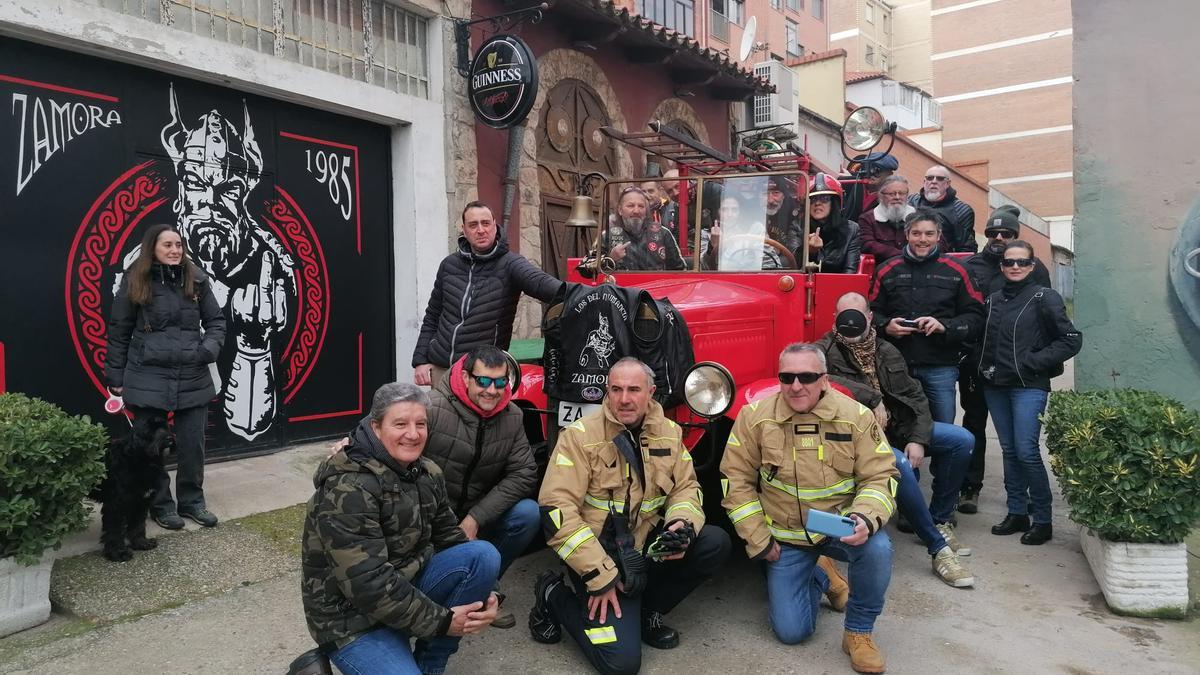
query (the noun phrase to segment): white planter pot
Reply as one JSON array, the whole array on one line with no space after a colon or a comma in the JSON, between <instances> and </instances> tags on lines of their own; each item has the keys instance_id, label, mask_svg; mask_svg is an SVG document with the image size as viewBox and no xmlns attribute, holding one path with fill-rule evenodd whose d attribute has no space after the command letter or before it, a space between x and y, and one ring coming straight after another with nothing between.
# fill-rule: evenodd
<instances>
[{"instance_id":1,"label":"white planter pot","mask_svg":"<svg viewBox=\"0 0 1200 675\"><path fill-rule=\"evenodd\" d=\"M1085 526L1081 530L1080 541L1083 552L1103 592L1107 605L1117 614L1162 618L1182 618L1187 614L1189 604L1186 544L1148 544L1105 541Z\"/></svg>"},{"instance_id":2,"label":"white planter pot","mask_svg":"<svg viewBox=\"0 0 1200 675\"><path fill-rule=\"evenodd\" d=\"M0 558L0 638L8 635L40 624L48 620L51 610L49 598L49 591L53 557L46 554L39 563L28 567L17 564L13 558Z\"/></svg>"}]
</instances>

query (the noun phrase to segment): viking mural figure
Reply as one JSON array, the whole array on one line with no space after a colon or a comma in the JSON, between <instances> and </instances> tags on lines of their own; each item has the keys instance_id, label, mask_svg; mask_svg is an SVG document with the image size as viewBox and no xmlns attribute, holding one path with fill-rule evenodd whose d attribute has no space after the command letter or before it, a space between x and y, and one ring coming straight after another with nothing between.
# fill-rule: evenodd
<instances>
[{"instance_id":1,"label":"viking mural figure","mask_svg":"<svg viewBox=\"0 0 1200 675\"><path fill-rule=\"evenodd\" d=\"M284 347L279 342L288 321L289 303L296 300L293 260L273 233L260 226L249 213L248 198L260 180L264 162L244 101L244 123L240 131L216 109L200 116L192 128L183 121L173 86L170 91L171 121L161 130L161 143L173 162L179 191L173 205L179 230L192 260L212 279L215 294L229 317L229 329L235 348L223 388L224 411L230 431L250 441L269 429L277 411L276 353Z\"/></svg>"},{"instance_id":2,"label":"viking mural figure","mask_svg":"<svg viewBox=\"0 0 1200 675\"><path fill-rule=\"evenodd\" d=\"M579 362L580 367L586 367L589 361L589 351L596 359L598 367L609 368L609 358L615 349L615 341L609 330L608 318L602 315L599 318L599 327L589 332L584 346L580 353Z\"/></svg>"}]
</instances>

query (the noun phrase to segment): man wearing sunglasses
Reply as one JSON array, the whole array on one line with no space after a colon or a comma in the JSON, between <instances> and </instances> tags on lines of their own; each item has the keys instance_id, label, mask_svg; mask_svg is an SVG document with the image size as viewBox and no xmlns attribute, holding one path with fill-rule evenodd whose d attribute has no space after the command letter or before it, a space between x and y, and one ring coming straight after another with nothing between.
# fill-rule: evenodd
<instances>
[{"instance_id":1,"label":"man wearing sunglasses","mask_svg":"<svg viewBox=\"0 0 1200 675\"><path fill-rule=\"evenodd\" d=\"M957 197L957 193L953 187L949 169L940 165L934 165L925 172L923 186L919 193L909 197L909 203L918 209L933 210L942 220L942 229L949 248L945 252L976 252L978 247L975 237L975 214L972 207Z\"/></svg>"},{"instance_id":2,"label":"man wearing sunglasses","mask_svg":"<svg viewBox=\"0 0 1200 675\"><path fill-rule=\"evenodd\" d=\"M536 462L525 436L522 411L511 402L513 378L507 355L497 347L486 345L472 350L455 363L448 374L434 388L428 413L428 439L424 454L443 470L451 507L460 520L460 527L470 540L482 539L492 543L500 554L500 577L537 535L539 524L538 506L532 498L537 480ZM492 626L505 629L515 625L515 616L502 608Z\"/></svg>"},{"instance_id":3,"label":"man wearing sunglasses","mask_svg":"<svg viewBox=\"0 0 1200 675\"><path fill-rule=\"evenodd\" d=\"M546 644L559 642L565 631L579 646L586 658L601 673L637 673L641 665L641 643L660 649L672 649L680 644L679 632L663 623L664 616L723 565L730 551L730 539L723 529L705 525L699 485L690 455L683 444L681 428L665 416L661 405L654 401L654 371L633 356L620 359L609 371L603 408L572 423L561 434L547 469L539 496L547 542L569 568L570 584L556 571L543 572L535 583L535 604L528 619L533 640Z\"/></svg>"},{"instance_id":4,"label":"man wearing sunglasses","mask_svg":"<svg viewBox=\"0 0 1200 675\"><path fill-rule=\"evenodd\" d=\"M978 360L978 341L974 340L964 348L965 359L960 365L960 403L964 411L962 426L975 435L975 446L962 488L958 509L962 513L972 514L978 511L977 498L982 489L985 467L986 438L985 433L989 414L976 367ZM1020 211L1015 205L1002 205L991 214L985 224L986 243L982 251L963 263L975 286L985 298L1002 288L1005 283L1000 264L1006 245L1020 237ZM1042 287L1051 287L1049 271L1040 260L1034 257L1034 266L1031 275L1033 282Z\"/></svg>"},{"instance_id":5,"label":"man wearing sunglasses","mask_svg":"<svg viewBox=\"0 0 1200 675\"><path fill-rule=\"evenodd\" d=\"M780 642L796 645L814 633L820 595L825 593L833 606L846 608L842 646L856 672L883 673L885 659L871 637L875 622L882 610L891 575L892 545L883 527L894 512L898 474L892 450L871 411L840 392L830 390L824 351L816 345L798 343L787 346L779 357L780 392L743 407L737 415L721 464L722 503L752 559L765 561L770 624ZM849 516L855 524L851 535L835 539L804 529L812 509ZM826 555L848 562L854 584L850 588Z\"/></svg>"}]
</instances>

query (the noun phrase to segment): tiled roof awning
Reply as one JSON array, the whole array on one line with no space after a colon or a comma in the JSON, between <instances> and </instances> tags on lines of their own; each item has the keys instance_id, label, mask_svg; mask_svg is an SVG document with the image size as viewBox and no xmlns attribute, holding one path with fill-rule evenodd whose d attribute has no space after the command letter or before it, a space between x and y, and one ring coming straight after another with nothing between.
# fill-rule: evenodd
<instances>
[{"instance_id":1,"label":"tiled roof awning","mask_svg":"<svg viewBox=\"0 0 1200 675\"><path fill-rule=\"evenodd\" d=\"M620 51L629 63L643 65L661 65L678 86L693 88L703 87L711 97L723 100L744 100L755 94L775 92L775 87L765 78L756 77L751 70L742 66L724 52L702 47L695 39L634 14L608 0L552 0L545 18L570 37L572 43L600 48L607 45ZM513 6L533 6L533 2L520 2Z\"/></svg>"}]
</instances>

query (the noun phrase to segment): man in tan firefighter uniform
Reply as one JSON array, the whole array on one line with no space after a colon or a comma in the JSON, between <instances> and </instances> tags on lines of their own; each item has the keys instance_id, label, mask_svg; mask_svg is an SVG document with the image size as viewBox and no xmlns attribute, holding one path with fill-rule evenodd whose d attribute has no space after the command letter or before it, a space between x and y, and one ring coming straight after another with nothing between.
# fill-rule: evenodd
<instances>
[{"instance_id":1,"label":"man in tan firefighter uniform","mask_svg":"<svg viewBox=\"0 0 1200 675\"><path fill-rule=\"evenodd\" d=\"M567 565L574 591L566 584L561 573L545 572L537 579L529 624L535 641L557 643L564 629L577 642L588 660L599 672L609 674L637 673L641 663L641 641L662 650L678 646L679 632L663 624L662 617L720 568L730 553L730 537L720 528L705 527L699 484L679 426L665 417L661 406L653 400L654 372L639 360L627 356L616 363L608 374L607 394L601 410L581 418L563 430L548 465L538 500L549 545Z\"/></svg>"},{"instance_id":2,"label":"man in tan firefighter uniform","mask_svg":"<svg viewBox=\"0 0 1200 675\"><path fill-rule=\"evenodd\" d=\"M766 561L769 615L774 634L785 644L798 644L814 632L820 596L825 592L834 608L846 610L842 645L857 672L883 673L885 660L870 636L876 619L881 612L891 573L892 546L882 528L894 512L897 473L891 448L881 432L872 411L839 392L830 389L824 355L815 345L797 343L789 346L779 356L780 393L745 406L737 416L721 463L723 503L751 558ZM804 529L810 508L845 515L854 521L854 533L837 540ZM824 555L848 562L852 584L850 589L830 561L817 562Z\"/></svg>"}]
</instances>

